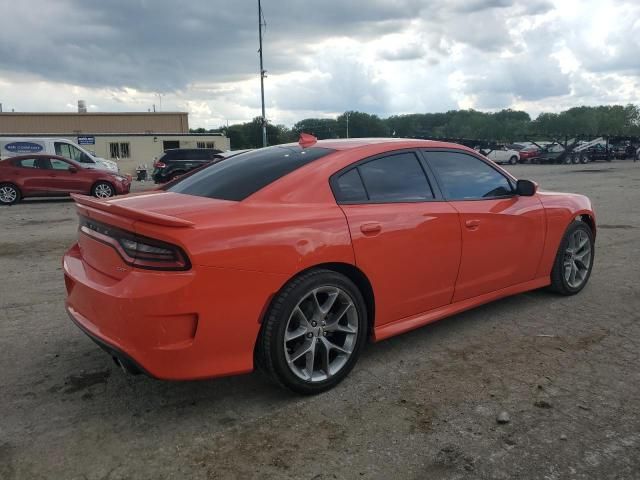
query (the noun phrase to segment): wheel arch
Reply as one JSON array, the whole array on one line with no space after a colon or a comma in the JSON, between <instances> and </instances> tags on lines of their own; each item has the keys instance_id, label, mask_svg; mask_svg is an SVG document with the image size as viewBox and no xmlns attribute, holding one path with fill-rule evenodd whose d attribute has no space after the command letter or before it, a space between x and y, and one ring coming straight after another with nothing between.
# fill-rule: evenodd
<instances>
[{"instance_id":1,"label":"wheel arch","mask_svg":"<svg viewBox=\"0 0 640 480\"><path fill-rule=\"evenodd\" d=\"M589 227L593 235L593 236L595 240L596 234L596 227L595 218L593 214L589 212L582 212L577 215L576 215L575 219L583 222L587 224Z\"/></svg>"},{"instance_id":2,"label":"wheel arch","mask_svg":"<svg viewBox=\"0 0 640 480\"><path fill-rule=\"evenodd\" d=\"M259 320L262 325L265 316L269 310L272 303L282 289L294 279L307 273L310 271L323 269L332 271L343 275L353 282L359 290L363 297L367 310L367 319L369 330L368 335L372 336L375 322L375 298L372 285L365 273L356 266L352 264L340 262L329 262L327 263L316 264L298 272L286 280L278 291L272 295L267 302Z\"/></svg>"}]
</instances>

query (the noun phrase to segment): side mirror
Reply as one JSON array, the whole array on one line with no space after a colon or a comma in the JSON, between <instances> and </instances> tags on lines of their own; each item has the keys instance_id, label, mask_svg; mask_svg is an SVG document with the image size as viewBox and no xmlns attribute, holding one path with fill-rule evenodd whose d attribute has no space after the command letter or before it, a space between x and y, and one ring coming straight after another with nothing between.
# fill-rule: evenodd
<instances>
[{"instance_id":1,"label":"side mirror","mask_svg":"<svg viewBox=\"0 0 640 480\"><path fill-rule=\"evenodd\" d=\"M533 196L537 192L538 186L535 182L528 180L518 180L516 186L516 191L517 195L524 196Z\"/></svg>"},{"instance_id":2,"label":"side mirror","mask_svg":"<svg viewBox=\"0 0 640 480\"><path fill-rule=\"evenodd\" d=\"M70 166L68 169L69 172L72 173L77 173L78 171L78 169L74 166Z\"/></svg>"}]
</instances>

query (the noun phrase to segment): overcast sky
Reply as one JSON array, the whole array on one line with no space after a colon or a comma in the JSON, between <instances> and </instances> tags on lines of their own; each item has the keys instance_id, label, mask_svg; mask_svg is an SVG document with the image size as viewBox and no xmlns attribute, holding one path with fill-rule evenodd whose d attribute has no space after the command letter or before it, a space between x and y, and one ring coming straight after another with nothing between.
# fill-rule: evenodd
<instances>
[{"instance_id":1,"label":"overcast sky","mask_svg":"<svg viewBox=\"0 0 640 480\"><path fill-rule=\"evenodd\" d=\"M264 40L267 116L271 122L290 125L305 117L330 117L349 109L384 115L433 112L462 108L489 110L507 108L524 109L534 116L543 111L558 111L581 105L640 103L640 0L334 0L262 0L267 27ZM209 127L249 120L260 114L257 19L257 0L173 0L0 0L0 99L5 111L75 111L77 99L85 99L91 111L146 111L162 99L162 110L188 110L192 127Z\"/></svg>"}]
</instances>

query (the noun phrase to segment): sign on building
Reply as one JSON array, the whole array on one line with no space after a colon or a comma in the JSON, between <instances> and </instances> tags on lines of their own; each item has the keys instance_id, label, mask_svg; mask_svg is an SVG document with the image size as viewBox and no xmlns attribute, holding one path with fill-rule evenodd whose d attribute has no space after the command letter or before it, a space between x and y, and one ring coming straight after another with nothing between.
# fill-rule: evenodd
<instances>
[{"instance_id":1,"label":"sign on building","mask_svg":"<svg viewBox=\"0 0 640 480\"><path fill-rule=\"evenodd\" d=\"M79 136L78 135L77 140L78 145L95 145L95 137L93 136Z\"/></svg>"}]
</instances>

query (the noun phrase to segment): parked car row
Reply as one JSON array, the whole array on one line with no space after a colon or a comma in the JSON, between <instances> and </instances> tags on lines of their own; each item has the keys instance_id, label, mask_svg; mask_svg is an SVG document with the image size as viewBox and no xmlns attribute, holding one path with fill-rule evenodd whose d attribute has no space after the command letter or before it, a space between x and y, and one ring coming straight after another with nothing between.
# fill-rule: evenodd
<instances>
[{"instance_id":1,"label":"parked car row","mask_svg":"<svg viewBox=\"0 0 640 480\"><path fill-rule=\"evenodd\" d=\"M106 198L116 195L130 193L131 177L116 172L88 167L84 164L61 156L36 154L11 157L0 161L0 205L11 205L19 202L22 198L33 197L67 196L71 193L77 193L94 196L100 198Z\"/></svg>"}]
</instances>

